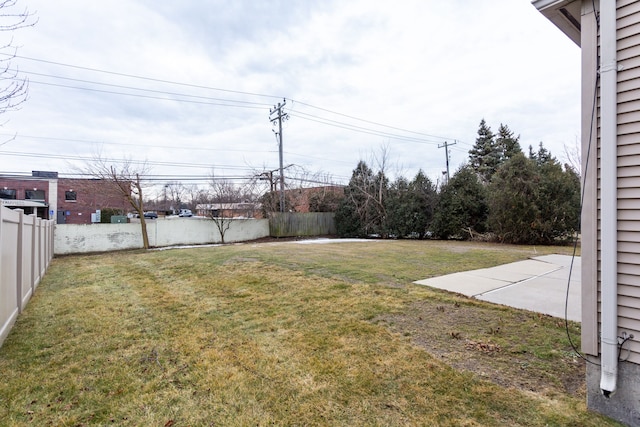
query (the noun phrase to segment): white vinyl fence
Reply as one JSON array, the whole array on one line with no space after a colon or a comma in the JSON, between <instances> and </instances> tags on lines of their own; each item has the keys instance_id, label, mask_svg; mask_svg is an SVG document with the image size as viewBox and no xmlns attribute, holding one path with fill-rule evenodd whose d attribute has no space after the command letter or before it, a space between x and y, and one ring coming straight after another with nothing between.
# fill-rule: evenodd
<instances>
[{"instance_id":1,"label":"white vinyl fence","mask_svg":"<svg viewBox=\"0 0 640 427\"><path fill-rule=\"evenodd\" d=\"M5 340L19 313L23 310L46 271L53 257L54 231L54 221L40 219L33 215L25 215L22 210L13 210L0 206L0 347Z\"/></svg>"}]
</instances>

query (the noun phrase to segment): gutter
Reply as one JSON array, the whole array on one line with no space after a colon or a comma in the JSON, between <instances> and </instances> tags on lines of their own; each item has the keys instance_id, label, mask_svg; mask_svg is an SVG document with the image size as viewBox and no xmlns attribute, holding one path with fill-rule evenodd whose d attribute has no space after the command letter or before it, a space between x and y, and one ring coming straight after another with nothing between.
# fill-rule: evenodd
<instances>
[{"instance_id":1,"label":"gutter","mask_svg":"<svg viewBox=\"0 0 640 427\"><path fill-rule=\"evenodd\" d=\"M601 137L601 376L600 387L604 397L609 397L616 391L618 367L617 276L617 93L616 80L617 76L616 43L616 0L602 0L600 4L600 91Z\"/></svg>"}]
</instances>

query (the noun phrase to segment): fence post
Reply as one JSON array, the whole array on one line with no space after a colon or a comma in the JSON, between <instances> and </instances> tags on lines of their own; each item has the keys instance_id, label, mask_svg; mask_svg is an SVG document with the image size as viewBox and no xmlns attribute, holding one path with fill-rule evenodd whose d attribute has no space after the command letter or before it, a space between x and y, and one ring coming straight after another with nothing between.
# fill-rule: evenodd
<instances>
[{"instance_id":1,"label":"fence post","mask_svg":"<svg viewBox=\"0 0 640 427\"><path fill-rule=\"evenodd\" d=\"M24 237L24 210L20 209L16 209L16 211L19 215L18 220L18 227L16 247L17 254L16 263L16 290L18 313L22 313L23 283L23 271L24 255L23 251Z\"/></svg>"},{"instance_id":2,"label":"fence post","mask_svg":"<svg viewBox=\"0 0 640 427\"><path fill-rule=\"evenodd\" d=\"M55 229L55 223L52 221L48 221L46 224L48 231L49 240L49 244L48 246L49 250L47 266L47 269L54 255L55 245L54 233Z\"/></svg>"},{"instance_id":3,"label":"fence post","mask_svg":"<svg viewBox=\"0 0 640 427\"><path fill-rule=\"evenodd\" d=\"M38 235L37 242L37 251L38 249L37 258L37 264L36 262L38 273L38 278L41 279L43 275L44 268L42 264L43 251L43 247L42 228L42 222L37 220L37 237Z\"/></svg>"},{"instance_id":4,"label":"fence post","mask_svg":"<svg viewBox=\"0 0 640 427\"><path fill-rule=\"evenodd\" d=\"M3 257L3 244L2 246L3 239L4 217L4 206L0 206L0 281L2 277L2 264L1 260Z\"/></svg>"},{"instance_id":5,"label":"fence post","mask_svg":"<svg viewBox=\"0 0 640 427\"><path fill-rule=\"evenodd\" d=\"M31 282L32 296L35 291L37 285L38 275L36 269L37 264L36 261L36 238L37 226L36 228L37 220L37 216L31 213L30 218L32 228L30 253L31 261L30 270L31 268Z\"/></svg>"}]
</instances>

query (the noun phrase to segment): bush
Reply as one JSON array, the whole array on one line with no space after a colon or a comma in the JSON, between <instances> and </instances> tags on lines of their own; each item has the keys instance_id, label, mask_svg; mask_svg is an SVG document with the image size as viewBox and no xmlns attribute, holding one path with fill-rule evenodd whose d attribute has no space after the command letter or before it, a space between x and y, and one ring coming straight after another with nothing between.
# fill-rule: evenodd
<instances>
[{"instance_id":1,"label":"bush","mask_svg":"<svg viewBox=\"0 0 640 427\"><path fill-rule=\"evenodd\" d=\"M462 166L442 189L439 196L433 221L432 230L436 237L444 239L469 239L473 233L484 233L486 229L486 223L488 212L485 188L480 181L476 173L468 166Z\"/></svg>"},{"instance_id":2,"label":"bush","mask_svg":"<svg viewBox=\"0 0 640 427\"><path fill-rule=\"evenodd\" d=\"M498 240L508 243L525 244L551 244L568 239L579 226L580 204L580 185L578 176L569 168L564 169L551 155L528 158L521 154L514 157L502 165L494 176L489 187L489 227L497 236Z\"/></svg>"},{"instance_id":3,"label":"bush","mask_svg":"<svg viewBox=\"0 0 640 427\"><path fill-rule=\"evenodd\" d=\"M416 237L422 239L426 236L432 223L437 195L435 187L421 170L416 176L413 181L409 182L404 178L398 178L390 187L386 202L387 224L389 234L402 238L409 237Z\"/></svg>"},{"instance_id":4,"label":"bush","mask_svg":"<svg viewBox=\"0 0 640 427\"><path fill-rule=\"evenodd\" d=\"M536 169L535 163L522 154L518 154L501 166L493 177L489 189L488 205L489 209L488 225L500 241L511 243L535 243L539 237L539 224L540 212L537 206L540 189L540 176Z\"/></svg>"},{"instance_id":5,"label":"bush","mask_svg":"<svg viewBox=\"0 0 640 427\"><path fill-rule=\"evenodd\" d=\"M119 215L123 215L124 213L122 209L112 208L101 208L100 211L101 215L100 216L100 223L111 223L111 217L114 216Z\"/></svg>"}]
</instances>

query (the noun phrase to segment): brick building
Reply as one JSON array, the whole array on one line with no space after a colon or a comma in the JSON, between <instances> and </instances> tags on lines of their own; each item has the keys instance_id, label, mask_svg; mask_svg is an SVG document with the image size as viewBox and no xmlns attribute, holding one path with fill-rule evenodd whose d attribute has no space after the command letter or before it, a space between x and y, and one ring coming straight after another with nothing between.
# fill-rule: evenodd
<instances>
[{"instance_id":1,"label":"brick building","mask_svg":"<svg viewBox=\"0 0 640 427\"><path fill-rule=\"evenodd\" d=\"M340 186L322 186L320 187L314 187L294 189L286 191L286 196L290 201L293 212L306 213L313 211L333 211L337 210L340 201L344 196L344 187Z\"/></svg>"},{"instance_id":2,"label":"brick building","mask_svg":"<svg viewBox=\"0 0 640 427\"><path fill-rule=\"evenodd\" d=\"M260 219L263 217L262 212L262 203L244 202L239 203L220 203L198 204L196 206L196 215L208 217L239 218L247 218Z\"/></svg>"},{"instance_id":3,"label":"brick building","mask_svg":"<svg viewBox=\"0 0 640 427\"><path fill-rule=\"evenodd\" d=\"M14 176L0 175L0 200L5 207L22 209L28 214L35 213L38 217L46 219L55 219L57 223L80 224L91 224L93 215L98 211L107 208L120 210L126 212L129 206L126 200L112 183L104 180L94 179L59 178L57 172L50 172L34 171L31 176ZM94 220L99 218L94 215Z\"/></svg>"}]
</instances>

